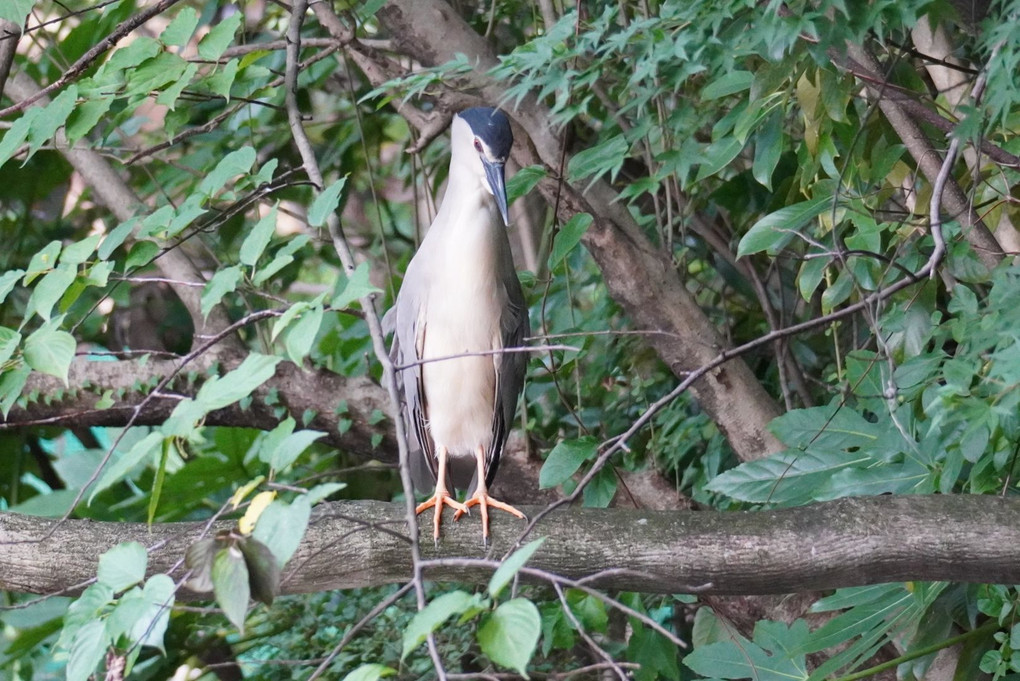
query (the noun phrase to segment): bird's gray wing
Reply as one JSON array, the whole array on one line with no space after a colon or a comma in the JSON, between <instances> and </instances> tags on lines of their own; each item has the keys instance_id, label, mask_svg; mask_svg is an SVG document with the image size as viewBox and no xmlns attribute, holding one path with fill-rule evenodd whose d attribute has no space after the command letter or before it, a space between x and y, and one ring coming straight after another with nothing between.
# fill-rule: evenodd
<instances>
[{"instance_id":1,"label":"bird's gray wing","mask_svg":"<svg viewBox=\"0 0 1020 681\"><path fill-rule=\"evenodd\" d=\"M486 486L491 485L497 471L501 453L513 425L518 399L524 384L528 355L524 352L508 352L494 356L496 375L496 394L492 427L493 439L485 462ZM508 297L508 303L501 317L502 348L519 348L524 346L524 339L531 334L527 307L520 283L511 261L508 275L504 280Z\"/></svg>"},{"instance_id":2,"label":"bird's gray wing","mask_svg":"<svg viewBox=\"0 0 1020 681\"><path fill-rule=\"evenodd\" d=\"M426 399L424 390L422 366L417 363L421 358L425 335L423 286L416 286L410 270L398 295L396 303L384 318L384 327L389 324L394 333L390 354L395 370L408 446L410 473L416 489L421 492L429 492L435 487L437 462L428 428Z\"/></svg>"}]
</instances>

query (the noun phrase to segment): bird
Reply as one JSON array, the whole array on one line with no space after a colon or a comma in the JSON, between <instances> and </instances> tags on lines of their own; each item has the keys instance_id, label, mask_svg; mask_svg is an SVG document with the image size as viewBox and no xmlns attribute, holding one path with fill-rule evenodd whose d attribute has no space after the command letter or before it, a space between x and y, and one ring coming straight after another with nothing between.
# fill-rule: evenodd
<instances>
[{"instance_id":1,"label":"bird","mask_svg":"<svg viewBox=\"0 0 1020 681\"><path fill-rule=\"evenodd\" d=\"M446 191L436 215L407 269L395 302L384 320L393 333L391 349L408 443L410 474L418 491L433 495L415 508L418 515L433 507L433 539L438 543L443 506L454 508L456 521L476 505L480 509L484 544L489 540L489 508L497 508L525 520L523 512L488 495L514 418L518 399L524 383L527 360L525 352L501 352L521 348L530 331L528 312L507 236L509 221L504 168L514 140L507 114L490 107L474 107L455 114L451 126L451 157ZM463 504L452 496L455 489L467 490Z\"/></svg>"}]
</instances>

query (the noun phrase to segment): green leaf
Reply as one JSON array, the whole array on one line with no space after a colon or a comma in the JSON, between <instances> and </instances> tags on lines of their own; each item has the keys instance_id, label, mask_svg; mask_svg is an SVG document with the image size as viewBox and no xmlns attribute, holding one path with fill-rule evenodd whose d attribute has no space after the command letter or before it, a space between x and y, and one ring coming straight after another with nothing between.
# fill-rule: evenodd
<instances>
[{"instance_id":1,"label":"green leaf","mask_svg":"<svg viewBox=\"0 0 1020 681\"><path fill-rule=\"evenodd\" d=\"M714 175L730 164L743 149L744 143L734 135L728 135L710 144L705 148L695 181L698 182Z\"/></svg>"},{"instance_id":2,"label":"green leaf","mask_svg":"<svg viewBox=\"0 0 1020 681\"><path fill-rule=\"evenodd\" d=\"M482 652L497 664L516 671L527 679L526 667L535 650L541 630L541 618L537 608L531 601L521 598L515 598L500 605L483 622L479 628L477 638Z\"/></svg>"},{"instance_id":3,"label":"green leaf","mask_svg":"<svg viewBox=\"0 0 1020 681\"><path fill-rule=\"evenodd\" d=\"M35 120L41 111L41 108L31 108L20 116L5 133L0 141L0 167L4 164L18 151L22 144L26 139Z\"/></svg>"},{"instance_id":4,"label":"green leaf","mask_svg":"<svg viewBox=\"0 0 1020 681\"><path fill-rule=\"evenodd\" d=\"M275 557L267 546L252 537L245 537L239 540L239 546L245 559L249 575L249 582L253 598L267 605L271 605L279 592L280 568Z\"/></svg>"},{"instance_id":5,"label":"green leaf","mask_svg":"<svg viewBox=\"0 0 1020 681\"><path fill-rule=\"evenodd\" d=\"M205 537L191 544L187 549L185 555L185 565L190 570L191 574L186 583L187 588L198 593L206 593L214 590L211 575L212 567L215 557L220 545L216 539L209 537Z\"/></svg>"},{"instance_id":6,"label":"green leaf","mask_svg":"<svg viewBox=\"0 0 1020 681\"><path fill-rule=\"evenodd\" d=\"M197 26L199 19L197 11L191 7L185 5L177 14L168 26L159 36L160 41L166 45L183 47L187 45Z\"/></svg>"},{"instance_id":7,"label":"green leaf","mask_svg":"<svg viewBox=\"0 0 1020 681\"><path fill-rule=\"evenodd\" d=\"M475 599L472 595L464 591L458 590L440 595L427 604L424 608L415 614L404 630L401 662L405 659L410 652L422 644L430 634L452 616L461 614L471 606Z\"/></svg>"},{"instance_id":8,"label":"green leaf","mask_svg":"<svg viewBox=\"0 0 1020 681\"><path fill-rule=\"evenodd\" d=\"M243 634L245 618L250 597L249 574L243 554L237 546L229 546L218 551L213 561L211 576L216 601L230 622Z\"/></svg>"},{"instance_id":9,"label":"green leaf","mask_svg":"<svg viewBox=\"0 0 1020 681\"><path fill-rule=\"evenodd\" d=\"M35 0L6 0L0 4L0 19L12 22L22 29L25 27L28 15L32 8Z\"/></svg>"},{"instance_id":10,"label":"green leaf","mask_svg":"<svg viewBox=\"0 0 1020 681\"><path fill-rule=\"evenodd\" d=\"M4 301L19 281L25 274L24 270L17 269L13 270L9 270L0 275L0 304Z\"/></svg>"},{"instance_id":11,"label":"green leaf","mask_svg":"<svg viewBox=\"0 0 1020 681\"><path fill-rule=\"evenodd\" d=\"M8 362L13 355L22 339L22 335L18 332L9 328L0 326L0 367Z\"/></svg>"},{"instance_id":12,"label":"green leaf","mask_svg":"<svg viewBox=\"0 0 1020 681\"><path fill-rule=\"evenodd\" d=\"M65 125L65 134L69 143L73 144L90 132L109 111L115 99L113 96L91 96L76 107L69 116Z\"/></svg>"},{"instance_id":13,"label":"green leaf","mask_svg":"<svg viewBox=\"0 0 1020 681\"><path fill-rule=\"evenodd\" d=\"M274 501L259 517L254 531L251 536L266 545L275 557L280 568L284 567L297 549L306 531L311 512L311 505L305 496L300 496L290 504L278 500Z\"/></svg>"},{"instance_id":14,"label":"green leaf","mask_svg":"<svg viewBox=\"0 0 1020 681\"><path fill-rule=\"evenodd\" d=\"M244 12L234 12L223 19L206 34L198 44L198 53L201 58L212 61L217 61L232 42L244 16Z\"/></svg>"},{"instance_id":15,"label":"green leaf","mask_svg":"<svg viewBox=\"0 0 1020 681\"><path fill-rule=\"evenodd\" d=\"M279 472L285 470L313 443L327 434L323 432L310 430L300 430L287 436L273 455L270 462L272 469Z\"/></svg>"},{"instance_id":16,"label":"green leaf","mask_svg":"<svg viewBox=\"0 0 1020 681\"><path fill-rule=\"evenodd\" d=\"M59 329L57 324L49 322L31 334L26 340L24 346L24 358L27 365L36 371L57 377L67 386L67 378L70 365L74 357L76 342L71 334Z\"/></svg>"},{"instance_id":17,"label":"green leaf","mask_svg":"<svg viewBox=\"0 0 1020 681\"><path fill-rule=\"evenodd\" d=\"M206 196L211 196L221 189L228 180L236 176L248 173L257 159L256 151L250 146L245 146L227 154L203 180L196 193ZM232 16L240 16L240 12Z\"/></svg>"},{"instance_id":18,"label":"green leaf","mask_svg":"<svg viewBox=\"0 0 1020 681\"><path fill-rule=\"evenodd\" d=\"M105 237L101 234L94 234L80 241L72 243L64 247L59 259L59 263L67 265L76 265L81 264L87 261L95 251L100 242Z\"/></svg>"},{"instance_id":19,"label":"green leaf","mask_svg":"<svg viewBox=\"0 0 1020 681\"><path fill-rule=\"evenodd\" d=\"M729 71L720 77L713 80L700 90L700 95L702 100L707 101L719 98L749 89L753 82L754 76L751 72L745 71Z\"/></svg>"},{"instance_id":20,"label":"green leaf","mask_svg":"<svg viewBox=\"0 0 1020 681\"><path fill-rule=\"evenodd\" d=\"M851 455L842 450L827 450L812 448L809 452L792 449L765 458L744 463L713 478L704 488L710 491L718 492L739 500L754 503L768 503L784 505L806 503L813 500L816 492L836 472L852 466L862 467L874 462L868 455Z\"/></svg>"},{"instance_id":21,"label":"green leaf","mask_svg":"<svg viewBox=\"0 0 1020 681\"><path fill-rule=\"evenodd\" d=\"M877 442L883 431L883 426L870 422L851 408L840 404L838 399L833 405L791 410L770 422L768 429L787 446L800 448L817 447L833 449L859 447L868 447Z\"/></svg>"},{"instance_id":22,"label":"green leaf","mask_svg":"<svg viewBox=\"0 0 1020 681\"><path fill-rule=\"evenodd\" d=\"M318 333L324 317L324 308L318 305L301 316L299 320L289 329L285 344L288 356L292 362L301 367L309 353Z\"/></svg>"},{"instance_id":23,"label":"green leaf","mask_svg":"<svg viewBox=\"0 0 1020 681\"><path fill-rule=\"evenodd\" d=\"M547 538L541 537L529 543L516 551L501 563L490 579L488 587L489 594L493 598L497 598L504 588L515 576Z\"/></svg>"},{"instance_id":24,"label":"green leaf","mask_svg":"<svg viewBox=\"0 0 1020 681\"><path fill-rule=\"evenodd\" d=\"M74 108L77 98L78 90L76 85L72 84L44 107L36 117L28 135L29 148L28 159L45 144L52 143L58 129L63 125Z\"/></svg>"},{"instance_id":25,"label":"green leaf","mask_svg":"<svg viewBox=\"0 0 1020 681\"><path fill-rule=\"evenodd\" d=\"M800 229L827 210L832 209L833 199L830 195L820 197L782 208L758 220L741 239L738 245L738 257L764 251L775 254L784 247Z\"/></svg>"},{"instance_id":26,"label":"green leaf","mask_svg":"<svg viewBox=\"0 0 1020 681\"><path fill-rule=\"evenodd\" d=\"M235 265L217 271L203 289L201 297L201 312L206 318L213 308L221 302L224 296L235 291L243 275L241 266Z\"/></svg>"},{"instance_id":27,"label":"green leaf","mask_svg":"<svg viewBox=\"0 0 1020 681\"><path fill-rule=\"evenodd\" d=\"M363 664L345 676L342 681L376 681L381 678L395 675L397 671L390 667L376 663L371 663L367 664Z\"/></svg>"},{"instance_id":28,"label":"green leaf","mask_svg":"<svg viewBox=\"0 0 1020 681\"><path fill-rule=\"evenodd\" d=\"M547 176L547 172L544 166L538 165L533 165L521 169L512 177L506 181L506 189L508 205L513 203L514 201L530 192L539 182Z\"/></svg>"},{"instance_id":29,"label":"green leaf","mask_svg":"<svg viewBox=\"0 0 1020 681\"><path fill-rule=\"evenodd\" d=\"M0 377L0 410L6 419L10 410L20 396L30 374L32 369L26 364L19 364L16 367L5 372ZM51 495L41 495L44 496L53 496Z\"/></svg>"},{"instance_id":30,"label":"green leaf","mask_svg":"<svg viewBox=\"0 0 1020 681\"><path fill-rule=\"evenodd\" d=\"M26 320L33 314L37 314L45 321L49 321L53 307L75 281L76 273L76 266L61 266L47 273L34 288L26 308Z\"/></svg>"},{"instance_id":31,"label":"green leaf","mask_svg":"<svg viewBox=\"0 0 1020 681\"><path fill-rule=\"evenodd\" d=\"M540 489L546 489L558 486L573 476L585 461L594 458L598 447L598 441L591 435L572 440L565 440L558 443L550 453L540 471L539 484Z\"/></svg>"},{"instance_id":32,"label":"green leaf","mask_svg":"<svg viewBox=\"0 0 1020 681\"><path fill-rule=\"evenodd\" d=\"M108 648L112 643L107 634L104 621L100 619L95 619L86 623L75 633L70 648L66 671L67 681L87 681L105 657Z\"/></svg>"},{"instance_id":33,"label":"green leaf","mask_svg":"<svg viewBox=\"0 0 1020 681\"><path fill-rule=\"evenodd\" d=\"M260 219L245 238L240 249L239 258L242 264L254 267L275 233L278 211L278 204L276 204L265 217Z\"/></svg>"},{"instance_id":34,"label":"green leaf","mask_svg":"<svg viewBox=\"0 0 1020 681\"><path fill-rule=\"evenodd\" d=\"M319 193L314 200L308 211L307 219L310 226L315 227L320 227L324 225L329 215L333 213L339 204L340 194L346 183L347 177L344 176Z\"/></svg>"},{"instance_id":35,"label":"green leaf","mask_svg":"<svg viewBox=\"0 0 1020 681\"><path fill-rule=\"evenodd\" d=\"M276 366L282 359L278 357L251 352L238 367L221 377L213 377L200 388L195 399L210 411L228 406L246 397L274 375Z\"/></svg>"},{"instance_id":36,"label":"green leaf","mask_svg":"<svg viewBox=\"0 0 1020 681\"><path fill-rule=\"evenodd\" d=\"M175 600L176 586L170 576L165 574L155 574L147 580L142 591L142 598L146 606L144 611L135 623L130 632L130 639L141 644L158 648L165 654L163 640L169 621L170 612Z\"/></svg>"},{"instance_id":37,"label":"green leaf","mask_svg":"<svg viewBox=\"0 0 1020 681\"><path fill-rule=\"evenodd\" d=\"M236 79L239 68L239 61L236 59L231 59L227 63L203 80L211 93L221 96L229 102L230 98L231 89Z\"/></svg>"},{"instance_id":38,"label":"green leaf","mask_svg":"<svg viewBox=\"0 0 1020 681\"><path fill-rule=\"evenodd\" d=\"M347 279L339 293L333 299L330 306L336 309L346 309L352 302L381 291L370 283L370 264L366 261L358 265L353 274Z\"/></svg>"},{"instance_id":39,"label":"green leaf","mask_svg":"<svg viewBox=\"0 0 1020 681\"><path fill-rule=\"evenodd\" d=\"M309 242L311 238L306 234L300 234L289 241L279 249L273 259L268 265L263 267L252 279L254 285L259 286L282 269L294 261L293 254Z\"/></svg>"},{"instance_id":40,"label":"green leaf","mask_svg":"<svg viewBox=\"0 0 1020 681\"><path fill-rule=\"evenodd\" d=\"M629 154L630 145L621 133L607 140L575 154L568 163L568 178L572 183L593 176L597 178L607 172L611 172L611 178L615 179L615 175L619 171Z\"/></svg>"},{"instance_id":41,"label":"green leaf","mask_svg":"<svg viewBox=\"0 0 1020 681\"><path fill-rule=\"evenodd\" d=\"M145 266L152 262L161 249L159 245L151 241L146 240L135 242L125 259L125 270L129 271L137 267Z\"/></svg>"},{"instance_id":42,"label":"green leaf","mask_svg":"<svg viewBox=\"0 0 1020 681\"><path fill-rule=\"evenodd\" d=\"M61 247L60 241L51 241L42 249L33 255L30 262L24 277L24 285L29 286L38 275L49 271L56 266Z\"/></svg>"},{"instance_id":43,"label":"green leaf","mask_svg":"<svg viewBox=\"0 0 1020 681\"><path fill-rule=\"evenodd\" d=\"M113 547L100 556L97 574L98 582L109 586L113 592L120 592L140 582L144 579L147 562L147 553L143 545L137 542L124 542Z\"/></svg>"},{"instance_id":44,"label":"green leaf","mask_svg":"<svg viewBox=\"0 0 1020 681\"><path fill-rule=\"evenodd\" d=\"M123 479L144 460L150 457L161 447L164 437L158 430L150 433L140 440L136 441L129 451L123 454L109 465L93 489L89 498L90 505L97 494Z\"/></svg>"},{"instance_id":45,"label":"green leaf","mask_svg":"<svg viewBox=\"0 0 1020 681\"><path fill-rule=\"evenodd\" d=\"M549 259L549 268L553 269L577 246L593 222L593 217L587 213L580 213L574 215L567 223L562 226L556 234Z\"/></svg>"}]
</instances>

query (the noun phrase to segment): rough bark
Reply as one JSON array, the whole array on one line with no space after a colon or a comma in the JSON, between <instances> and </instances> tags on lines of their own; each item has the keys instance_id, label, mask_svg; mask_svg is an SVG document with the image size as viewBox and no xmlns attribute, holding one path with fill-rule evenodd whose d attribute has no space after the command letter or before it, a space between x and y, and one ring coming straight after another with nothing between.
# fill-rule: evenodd
<instances>
[{"instance_id":1,"label":"rough bark","mask_svg":"<svg viewBox=\"0 0 1020 681\"><path fill-rule=\"evenodd\" d=\"M727 344L686 288L671 261L671 254L655 246L641 231L614 190L603 181L595 181L587 191L549 179L538 186L552 205L561 189L559 217L563 222L579 212L588 212L595 218L583 241L603 273L609 293L622 306L635 327L652 331L647 340L678 377L709 362ZM462 52L474 64L481 94L492 105L502 102L502 86L484 77L484 72L497 64L496 56L487 43L443 0L391 0L376 15L386 26L397 49L426 66L443 64ZM699 402L724 433L741 460L760 458L781 448L765 427L781 410L743 361L737 358L696 382L691 388ZM509 113L516 122L514 158L522 166L543 164L554 178L560 170L562 140L549 123L549 110L532 98L527 98Z\"/></svg>"},{"instance_id":2,"label":"rough bark","mask_svg":"<svg viewBox=\"0 0 1020 681\"><path fill-rule=\"evenodd\" d=\"M548 537L529 563L530 568L580 580L593 587L662 593L741 594L775 594L899 581L942 580L1017 584L1020 579L1020 499L965 495L852 498L791 509L723 513L686 511L662 512L621 509L568 509L553 513L537 526L530 537ZM99 554L119 542L135 540L150 548L150 571L181 575L180 560L187 545L203 532L204 523L140 524L55 520L7 513L0 516L0 589L39 593L73 590L94 576ZM300 547L284 572L283 592L296 593L368 586L409 580L411 573L403 503L351 502L324 505L314 517ZM457 523L447 520L438 550L428 540L421 542L429 579L481 583L490 578L493 562L513 547L524 523L500 512L492 520L494 543L488 554L482 546L476 516ZM222 521L215 530L231 525L231 521Z\"/></svg>"},{"instance_id":3,"label":"rough bark","mask_svg":"<svg viewBox=\"0 0 1020 681\"><path fill-rule=\"evenodd\" d=\"M75 358L70 368L68 379L71 390L65 389L61 379L37 373L30 375L23 394L45 396L11 409L6 419L0 419L0 430L42 425L71 427L104 426L124 426L134 414L134 425L159 425L165 421L182 398L195 396L207 376L225 372L240 363L239 359L203 355L181 369L178 361L162 359L94 361L84 357ZM287 361L277 364L276 374L253 393L251 402L245 406L237 404L209 413L204 424L270 429L290 415L303 427L327 433L323 441L339 449L370 458L396 462L397 450L392 420L378 421L373 412L391 413L389 402L379 385L364 377L349 378L324 370L305 370ZM180 371L180 377L153 398L149 396L157 381ZM97 408L96 403L106 395L115 401L112 406ZM382 438L375 447L371 444L374 438ZM305 423L304 415L314 415Z\"/></svg>"}]
</instances>

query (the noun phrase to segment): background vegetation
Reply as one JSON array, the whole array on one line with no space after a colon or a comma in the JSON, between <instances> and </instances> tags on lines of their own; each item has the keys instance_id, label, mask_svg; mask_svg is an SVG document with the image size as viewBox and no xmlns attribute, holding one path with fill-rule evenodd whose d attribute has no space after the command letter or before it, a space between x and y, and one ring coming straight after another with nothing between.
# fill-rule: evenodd
<instances>
[{"instance_id":1,"label":"background vegetation","mask_svg":"<svg viewBox=\"0 0 1020 681\"><path fill-rule=\"evenodd\" d=\"M879 494L1015 496L1020 436L1020 282L1017 196L1020 38L1017 0L962 7L938 1L513 2L222 3L199 0L72 2L16 0L0 4L0 331L0 504L1 670L14 679L161 678L311 678L634 678L639 679L1016 678L1020 671L1017 588L987 585L992 561L954 551L954 524L919 522L903 537L899 581L826 569L795 596L703 578L682 589L604 587L533 567L570 519L586 518L607 553L573 554L575 577L615 566L614 534L628 533L624 515L546 515L525 535L507 521L500 551L464 553L407 542L408 582L328 592L299 581L307 563L297 541L330 514L357 519L361 534L386 530L384 507L331 504L355 498L405 503L378 321L440 199L447 160L445 126L454 110L500 104L515 120L512 235L536 334L521 418L496 489L507 501L536 507L569 499L577 506L655 509L681 515L800 507L809 521L818 502ZM970 518L1015 565L1017 506ZM810 568L817 555L843 550L844 524L813 545L783 540ZM150 523L155 533L95 555L123 538L114 525L67 525L79 520ZM485 579L424 582L422 551L434 569L484 569ZM911 551L932 545L964 582L939 581L941 567ZM897 518L868 515L849 522L877 535ZM16 562L25 543L44 547L59 559ZM171 520L198 524L170 553ZM64 519L39 532L16 514ZM674 553L658 560L665 573L689 559ZM754 579L755 563L733 568Z\"/></svg>"}]
</instances>

